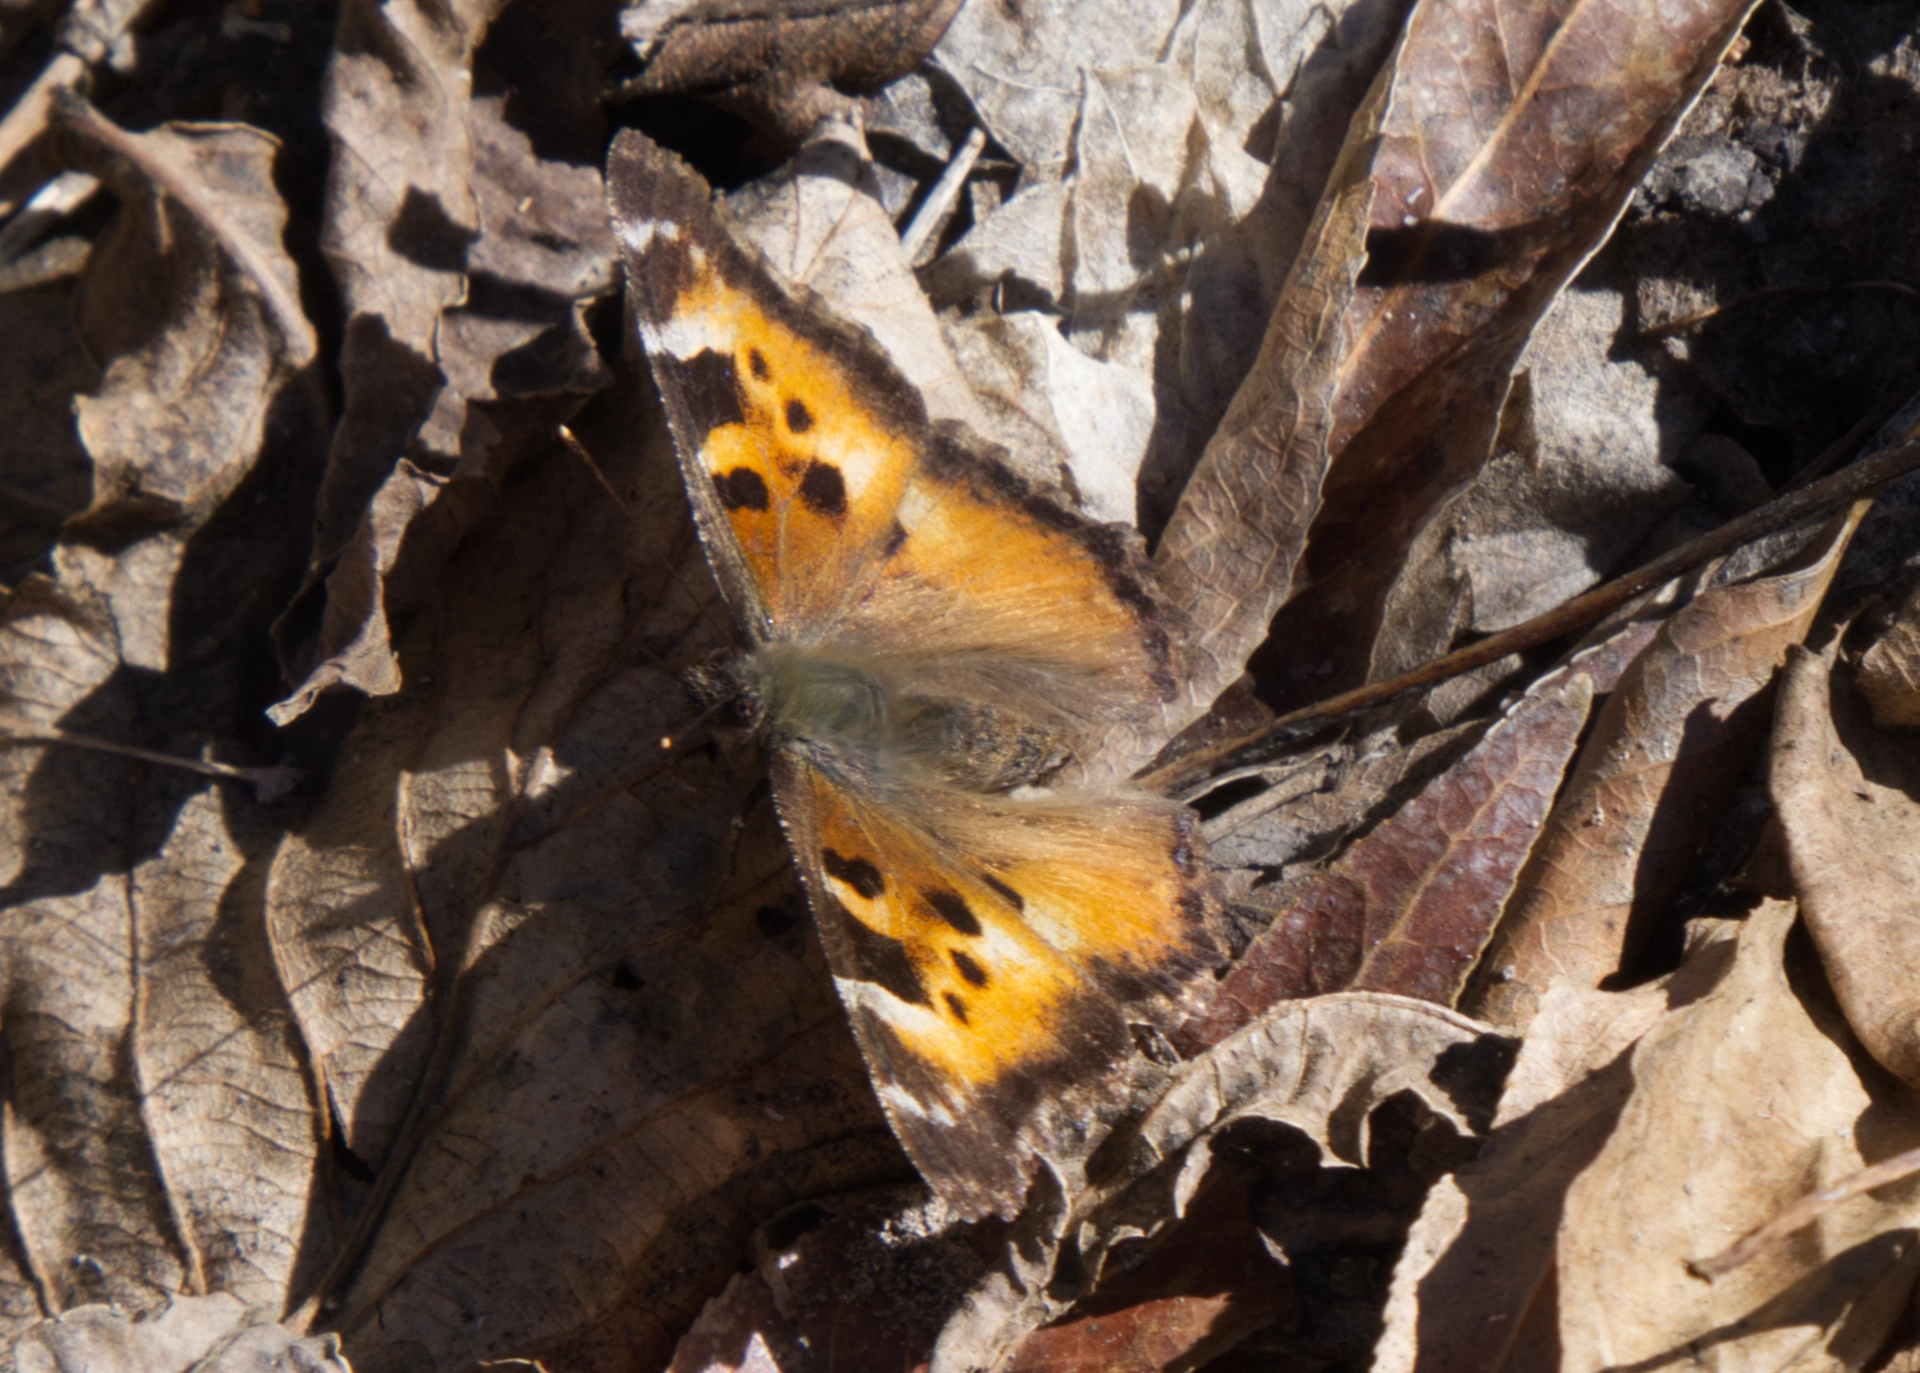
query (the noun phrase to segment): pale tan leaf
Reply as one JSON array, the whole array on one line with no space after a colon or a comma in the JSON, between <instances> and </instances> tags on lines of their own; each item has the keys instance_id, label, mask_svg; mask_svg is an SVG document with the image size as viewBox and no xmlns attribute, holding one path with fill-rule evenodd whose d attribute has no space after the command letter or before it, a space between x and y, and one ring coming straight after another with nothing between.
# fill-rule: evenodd
<instances>
[{"instance_id":1,"label":"pale tan leaf","mask_svg":"<svg viewBox=\"0 0 1920 1373\"><path fill-rule=\"evenodd\" d=\"M163 1310L139 1319L107 1306L79 1307L29 1329L12 1351L16 1373L283 1373L352 1373L333 1336L297 1338L261 1311L249 1308L229 1294L221 1293L207 1297L177 1297Z\"/></svg>"},{"instance_id":2,"label":"pale tan leaf","mask_svg":"<svg viewBox=\"0 0 1920 1373\"><path fill-rule=\"evenodd\" d=\"M1504 1088L1493 1130L1479 1156L1457 1174L1437 1182L1409 1236L1395 1272L1375 1361L1380 1373L1443 1373L1552 1366L1556 1330L1554 1247L1567 1188L1605 1142L1634 1086L1626 1052L1660 1019L1670 1000L1697 997L1725 971L1734 930L1724 926L1696 941L1691 959L1671 981L1617 994L1558 986L1544 996Z\"/></svg>"},{"instance_id":3,"label":"pale tan leaf","mask_svg":"<svg viewBox=\"0 0 1920 1373\"><path fill-rule=\"evenodd\" d=\"M1856 1035L1881 1064L1910 1085L1920 1085L1920 1023L1916 1023L1914 989L1920 977L1920 805L1914 798L1920 779L1920 756L1908 739L1876 730L1843 680L1831 678L1828 659L1798 650L1789 657L1776 712L1771 749L1769 788L1785 840L1795 892L1841 1007Z\"/></svg>"},{"instance_id":4,"label":"pale tan leaf","mask_svg":"<svg viewBox=\"0 0 1920 1373\"><path fill-rule=\"evenodd\" d=\"M1887 1095L1860 1075L1835 1009L1805 952L1788 939L1796 917L1791 903L1768 902L1745 923L1731 968L1708 995L1673 1009L1632 1051L1633 1092L1606 1143L1568 1191L1557 1251L1561 1368L1581 1372L1697 1353L1716 1369L1856 1368L1880 1345L1914 1283L1916 1253L1910 1239L1911 1185L1831 1211L1796 1240L1709 1284L1686 1274L1685 1261L1715 1252L1810 1191L1832 1184L1871 1161L1920 1145L1920 1115L1910 1100Z\"/></svg>"}]
</instances>

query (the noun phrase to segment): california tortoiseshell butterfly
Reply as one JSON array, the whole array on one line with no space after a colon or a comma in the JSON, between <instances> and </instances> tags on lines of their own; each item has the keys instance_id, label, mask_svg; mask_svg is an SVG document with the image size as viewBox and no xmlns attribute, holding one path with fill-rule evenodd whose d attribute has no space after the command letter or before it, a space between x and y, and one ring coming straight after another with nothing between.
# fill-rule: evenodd
<instances>
[{"instance_id":1,"label":"california tortoiseshell butterfly","mask_svg":"<svg viewBox=\"0 0 1920 1373\"><path fill-rule=\"evenodd\" d=\"M1140 1062L1191 981L1214 961L1210 903L1190 812L1101 775L1103 740L1150 729L1178 686L1175 639L1134 536L1087 520L956 427L930 424L920 397L865 334L838 322L813 298L789 293L716 222L705 183L676 158L631 131L615 142L607 172L615 229L626 258L629 311L662 394L701 539L749 645L731 673L770 753L775 802L805 882L836 983L889 1120L917 1167L960 1216L1016 1211L1039 1158L1081 1157L1106 1128L1124 1061Z\"/></svg>"}]
</instances>

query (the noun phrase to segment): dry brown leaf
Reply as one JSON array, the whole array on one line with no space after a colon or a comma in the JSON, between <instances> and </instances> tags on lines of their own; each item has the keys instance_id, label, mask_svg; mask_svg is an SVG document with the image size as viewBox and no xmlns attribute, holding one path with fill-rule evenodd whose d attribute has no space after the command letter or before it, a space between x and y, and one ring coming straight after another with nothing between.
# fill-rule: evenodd
<instances>
[{"instance_id":1,"label":"dry brown leaf","mask_svg":"<svg viewBox=\"0 0 1920 1373\"><path fill-rule=\"evenodd\" d=\"M229 1294L177 1298L163 1310L137 1320L104 1305L74 1308L27 1331L13 1350L14 1367L21 1373L278 1373L290 1369L302 1373L351 1373L334 1336L296 1338L263 1313L251 1310Z\"/></svg>"},{"instance_id":2,"label":"dry brown leaf","mask_svg":"<svg viewBox=\"0 0 1920 1373\"><path fill-rule=\"evenodd\" d=\"M470 120L472 53L505 0L462 0L444 7L409 0L347 0L327 77L323 115L334 144L322 245L339 288L344 322L339 358L343 402L318 500L307 597L324 598L324 611L291 611L283 628L325 620L312 642L296 630L283 648L288 676L303 686L277 709L276 723L286 724L307 709L320 691L338 683L381 695L399 688L385 614L385 596L404 530L378 526L373 505L435 407L446 379L437 362L437 337L443 316L467 298L467 251L481 233L481 207L473 186L476 156ZM389 518L407 505L390 491L381 505ZM432 540L441 552L451 539Z\"/></svg>"},{"instance_id":3,"label":"dry brown leaf","mask_svg":"<svg viewBox=\"0 0 1920 1373\"><path fill-rule=\"evenodd\" d=\"M332 132L343 147L367 139L384 158L398 152L380 121L396 118L395 104L436 127L421 151L437 154L430 174L407 153L400 167L378 169L382 180L412 176L404 194L392 184L370 199L356 178L342 175L335 185L331 258L353 310L343 357L348 409L335 436L322 501L313 594L326 597L317 635L283 644L299 688L273 711L276 723L290 723L327 689L346 684L378 696L400 688L389 623L425 601L452 547L495 498L498 476L610 379L586 326L587 307L613 289L613 248L597 169L539 157L525 133L507 123L499 97L449 104L458 93L453 64L465 61L486 16L470 13L463 33L449 14L431 22L401 5L381 20L398 28L443 26L436 39L388 65L336 58L341 93L331 105ZM436 222L442 196L472 220ZM430 67L444 91L428 86L415 65ZM394 270L397 243L406 269Z\"/></svg>"},{"instance_id":4,"label":"dry brown leaf","mask_svg":"<svg viewBox=\"0 0 1920 1373\"><path fill-rule=\"evenodd\" d=\"M586 326L587 307L614 288L614 244L601 205L604 198L598 169L539 157L527 134L507 122L501 97L475 99L467 111L473 150L472 191L478 210L477 235L464 254L465 296L438 321L433 356L445 382L414 440L421 450L472 470L488 470L499 462L494 450L518 451L534 433L543 439L589 395L611 379Z\"/></svg>"},{"instance_id":5,"label":"dry brown leaf","mask_svg":"<svg viewBox=\"0 0 1920 1373\"><path fill-rule=\"evenodd\" d=\"M1191 624L1186 651L1187 693L1169 724L1174 728L1204 714L1223 690L1241 675L1249 656L1265 636L1275 610L1287 599L1319 500L1335 420L1331 403L1349 344L1342 322L1355 297L1374 191L1363 162L1380 130L1384 86L1379 84L1356 116L1257 356L1185 487L1155 555L1155 575L1170 603L1178 607Z\"/></svg>"},{"instance_id":6,"label":"dry brown leaf","mask_svg":"<svg viewBox=\"0 0 1920 1373\"><path fill-rule=\"evenodd\" d=\"M959 0L884 0L880 3L817 4L780 0L747 9L721 0L693 0L689 3L633 5L621 17L622 34L648 65L623 93L636 96L682 92L702 95L789 139L797 139L822 117L846 114L851 103L830 88L861 92L876 89L921 64L961 5Z\"/></svg>"},{"instance_id":7,"label":"dry brown leaf","mask_svg":"<svg viewBox=\"0 0 1920 1373\"><path fill-rule=\"evenodd\" d=\"M1299 705L1362 680L1398 561L1442 505L1474 477L1489 454L1515 362L1538 318L1606 234L1669 132L1709 78L1751 5L1731 0L1674 10L1642 0L1515 17L1457 3L1416 5L1399 50L1354 126L1262 352L1169 527L1157 567L1201 631L1193 710L1238 674L1301 574L1313 587L1273 623L1274 653L1262 669L1286 704ZM1603 62L1609 79L1593 81L1590 62ZM1307 520L1313 536L1301 563Z\"/></svg>"},{"instance_id":8,"label":"dry brown leaf","mask_svg":"<svg viewBox=\"0 0 1920 1373\"><path fill-rule=\"evenodd\" d=\"M1696 1000L1717 985L1732 960L1736 927L1724 923L1700 929L1684 965L1670 979L1620 994L1559 985L1544 996L1506 1083L1492 1132L1477 1159L1433 1189L1396 1268L1375 1367L1382 1373L1439 1373L1556 1367L1558 1345L1555 1249L1568 1187L1608 1140L1635 1085L1628 1053L1669 1008Z\"/></svg>"},{"instance_id":9,"label":"dry brown leaf","mask_svg":"<svg viewBox=\"0 0 1920 1373\"><path fill-rule=\"evenodd\" d=\"M932 1362L932 1373L997 1367L1030 1332L1065 1313L1077 1293L1055 1280L1054 1263L1063 1242L1072 1242L1082 1282L1098 1282L1109 1251L1119 1242L1153 1236L1184 1214L1213 1168L1212 1144L1238 1121L1274 1121L1299 1129L1328 1157L1364 1164L1370 1115L1385 1100L1405 1091L1464 1134L1477 1134L1491 1115L1493 1095L1506 1063L1482 1025L1431 1004L1375 993L1342 993L1283 1003L1178 1070L1155 1105L1125 1137L1116 1137L1090 1189L1025 1212L1000 1264L969 1296L942 1331Z\"/></svg>"},{"instance_id":10,"label":"dry brown leaf","mask_svg":"<svg viewBox=\"0 0 1920 1373\"><path fill-rule=\"evenodd\" d=\"M4 1027L12 1087L3 1131L11 1247L3 1317L13 1332L44 1316L103 1301L132 1316L216 1290L271 1310L315 1277L333 1227L313 1180L324 1168L323 1132L257 927L236 919L229 897L256 884L275 821L244 792L75 747L11 745L0 751L6 784L0 848L8 857L0 951L7 991ZM77 402L77 432L95 466L93 507L47 555L48 572L14 588L0 617L1 688L9 717L160 753L233 755L251 710L251 684L225 655L233 644L257 643L300 555L283 531L301 523L325 411L306 382L313 344L282 237L287 215L272 181L275 140L240 125L168 126L128 135L86 105L66 100L59 113L65 157L94 170L122 201L81 282L78 330L101 366L97 391Z\"/></svg>"},{"instance_id":11,"label":"dry brown leaf","mask_svg":"<svg viewBox=\"0 0 1920 1373\"><path fill-rule=\"evenodd\" d=\"M623 503L618 505L578 456L557 445L508 479L501 501L454 553L434 615L417 617L399 643L408 689L367 704L311 817L275 856L264 913L297 1016L347 1143L380 1177L334 1269L344 1288L328 1323L344 1335L358 1371L450 1368L531 1351L569 1370L663 1363L700 1302L725 1279L756 1221L798 1198L901 1176L907 1168L882 1122L811 939L787 859L747 759L665 748L695 713L662 661L696 662L729 632L693 536L658 412L633 380L581 417L580 435Z\"/></svg>"},{"instance_id":12,"label":"dry brown leaf","mask_svg":"<svg viewBox=\"0 0 1920 1373\"><path fill-rule=\"evenodd\" d=\"M1724 1369L1856 1369L1877 1349L1910 1296L1920 1261L1911 1236L1911 1184L1830 1212L1796 1239L1711 1284L1686 1275L1684 1261L1714 1252L1807 1193L1835 1182L1869 1162L1920 1145L1920 1111L1861 1065L1807 949L1789 940L1796 913L1789 903L1768 902L1745 923L1731 968L1710 993L1669 1013L1632 1051L1634 1091L1605 1145L1569 1189L1557 1246L1560 1368L1580 1371L1692 1356Z\"/></svg>"},{"instance_id":13,"label":"dry brown leaf","mask_svg":"<svg viewBox=\"0 0 1920 1373\"><path fill-rule=\"evenodd\" d=\"M57 106L71 161L98 176L123 202L114 230L92 253L76 299L78 331L92 355L106 364L98 389L77 403L77 428L93 462L93 496L83 522L121 532L170 522L203 520L251 470L271 423L324 423L325 408L316 391L288 394L314 353L314 334L302 309L293 262L281 244L287 214L271 178L278 144L259 130L233 125L177 126L128 135L84 103L68 98Z\"/></svg>"},{"instance_id":14,"label":"dry brown leaf","mask_svg":"<svg viewBox=\"0 0 1920 1373\"><path fill-rule=\"evenodd\" d=\"M1887 627L1861 657L1856 679L1871 706L1875 723L1886 729L1920 725L1920 582L1909 589Z\"/></svg>"},{"instance_id":15,"label":"dry brown leaf","mask_svg":"<svg viewBox=\"0 0 1920 1373\"><path fill-rule=\"evenodd\" d=\"M1555 982L1592 987L1615 971L1686 875L1689 865L1709 836L1766 728L1771 682L1789 647L1804 637L1865 508L1863 503L1829 525L1789 570L1751 582L1712 588L1669 618L1612 693L1520 880L1463 1004L1500 1025L1525 1025L1545 990Z\"/></svg>"},{"instance_id":16,"label":"dry brown leaf","mask_svg":"<svg viewBox=\"0 0 1920 1373\"><path fill-rule=\"evenodd\" d=\"M1294 886L1288 906L1235 963L1204 1010L1182 1027L1175 1041L1186 1052L1219 1042L1279 1000L1344 989L1387 991L1449 1005L1485 941L1549 809L1591 707L1592 679L1579 672L1546 680L1512 709L1479 743L1323 872Z\"/></svg>"},{"instance_id":17,"label":"dry brown leaf","mask_svg":"<svg viewBox=\"0 0 1920 1373\"><path fill-rule=\"evenodd\" d=\"M1920 1085L1920 1024L1916 1023L1914 989L1920 977L1920 938L1916 938L1920 896L1920 755L1908 738L1876 730L1843 680L1831 678L1829 660L1797 650L1789 658L1776 711L1771 749L1769 789L1784 836L1795 892L1846 1019L1870 1054L1909 1085Z\"/></svg>"}]
</instances>

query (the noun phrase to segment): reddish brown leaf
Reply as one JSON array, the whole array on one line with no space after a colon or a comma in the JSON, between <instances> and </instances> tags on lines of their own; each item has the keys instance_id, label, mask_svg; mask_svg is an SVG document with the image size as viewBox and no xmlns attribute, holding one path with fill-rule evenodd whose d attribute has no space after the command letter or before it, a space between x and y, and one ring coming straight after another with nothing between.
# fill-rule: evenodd
<instances>
[{"instance_id":1,"label":"reddish brown leaf","mask_svg":"<svg viewBox=\"0 0 1920 1373\"><path fill-rule=\"evenodd\" d=\"M1387 590L1417 533L1487 460L1515 362L1540 316L1607 233L1670 131L1704 86L1752 5L1748 0L1704 0L1678 7L1647 0L1512 9L1483 0L1418 5L1375 107L1378 139L1358 120L1348 158L1334 174L1327 203L1358 211L1326 222L1295 268L1313 306L1286 297L1276 313L1317 365L1289 367L1285 383L1249 378L1272 393L1259 432L1231 478L1199 472L1190 499L1210 542L1237 520L1255 521L1268 554L1237 569L1215 555L1204 573L1216 585L1236 569L1260 576L1242 583L1246 634L1221 639L1222 614L1202 613L1210 655L1237 667L1289 587L1295 522L1320 501L1300 575L1312 586L1274 621L1272 646L1257 668L1285 706L1302 704L1364 679ZM1247 429L1247 408L1236 406L1222 436ZM1226 495L1220 511L1203 504L1216 487ZM1267 510L1285 481L1285 509Z\"/></svg>"},{"instance_id":2,"label":"reddish brown leaf","mask_svg":"<svg viewBox=\"0 0 1920 1373\"><path fill-rule=\"evenodd\" d=\"M1179 1224L1156 1241L1142 1260L1078 1305L1071 1315L1023 1339L1006 1366L1008 1373L1075 1373L1097 1369L1107 1373L1181 1373L1198 1368L1248 1334L1289 1316L1297 1305L1290 1273L1272 1255L1252 1220L1251 1169L1220 1166Z\"/></svg>"},{"instance_id":3,"label":"reddish brown leaf","mask_svg":"<svg viewBox=\"0 0 1920 1373\"><path fill-rule=\"evenodd\" d=\"M1497 1024L1525 1024L1542 994L1555 981L1593 987L1613 972L1684 878L1748 765L1751 749L1766 727L1770 684L1788 649L1805 634L1866 506L1863 502L1830 524L1797 561L1798 567L1750 582L1712 588L1667 621L1609 698L1466 995L1465 1006Z\"/></svg>"},{"instance_id":4,"label":"reddish brown leaf","mask_svg":"<svg viewBox=\"0 0 1920 1373\"><path fill-rule=\"evenodd\" d=\"M1488 934L1545 818L1588 712L1593 686L1583 671L1548 679L1511 711L1472 750L1350 849L1328 872L1306 880L1290 908L1256 940L1218 987L1210 1007L1182 1028L1178 1042L1187 1053L1218 1042L1279 1000L1347 988L1395 992L1449 1005Z\"/></svg>"}]
</instances>

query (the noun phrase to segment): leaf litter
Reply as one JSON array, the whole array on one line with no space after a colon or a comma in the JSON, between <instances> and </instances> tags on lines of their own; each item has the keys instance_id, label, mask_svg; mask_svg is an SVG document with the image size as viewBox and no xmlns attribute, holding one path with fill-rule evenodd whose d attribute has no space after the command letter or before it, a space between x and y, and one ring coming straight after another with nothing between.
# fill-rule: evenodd
<instances>
[{"instance_id":1,"label":"leaf litter","mask_svg":"<svg viewBox=\"0 0 1920 1373\"><path fill-rule=\"evenodd\" d=\"M17 423L0 445L7 1062L0 1308L18 1367L1026 1369L1907 1366L1915 1344L1911 1181L1848 1182L1917 1145L1910 968L1915 482L1818 528L1804 520L1648 594L1587 634L1518 650L1192 784L1237 938L1208 1012L1177 1036L1149 1093L1080 1179L1041 1178L1015 1220L957 1227L932 1206L885 1127L840 1014L752 752L696 714L679 674L731 642L641 361L623 346L598 164L613 124L636 121L714 169L732 225L782 273L873 333L930 400L1103 517L1142 526L1195 648L1157 776L1298 707L1506 628L1814 477L1812 460L1860 417L1912 393L1911 136L1920 70L1908 6L1507 6L1504 47L1473 5L1078 6L883 5L741 27L719 6L343 1L333 33L281 0L213 13L77 3L4 19L18 103L3 125L0 383ZM1687 1268L1783 1214L1792 1230L1710 1281ZM300 778L278 798L152 760ZM1868 445L1895 451L1915 433L1911 406Z\"/></svg>"}]
</instances>

